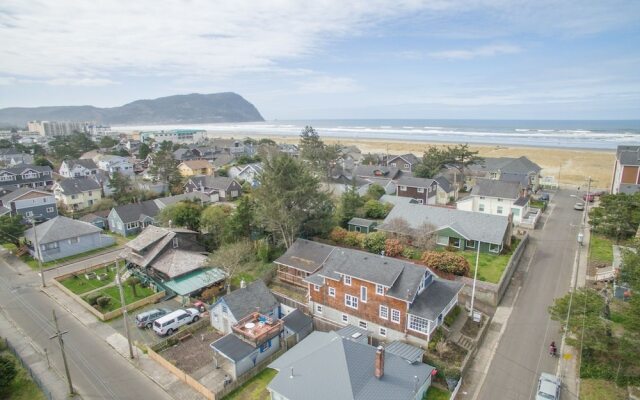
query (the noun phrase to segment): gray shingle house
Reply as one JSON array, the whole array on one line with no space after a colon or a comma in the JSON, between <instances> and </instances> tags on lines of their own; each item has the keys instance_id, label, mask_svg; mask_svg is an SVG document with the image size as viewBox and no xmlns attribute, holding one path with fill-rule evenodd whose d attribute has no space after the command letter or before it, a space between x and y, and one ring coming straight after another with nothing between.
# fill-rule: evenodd
<instances>
[{"instance_id":1,"label":"gray shingle house","mask_svg":"<svg viewBox=\"0 0 640 400\"><path fill-rule=\"evenodd\" d=\"M191 176L184 187L185 189L185 193L198 192L202 192L211 197L212 201L230 201L239 197L242 192L242 187L235 179L228 177L212 176L200 175L200 176Z\"/></svg>"},{"instance_id":2,"label":"gray shingle house","mask_svg":"<svg viewBox=\"0 0 640 400\"><path fill-rule=\"evenodd\" d=\"M48 220L58 216L58 212L55 199L52 193L45 191L26 187L18 189L0 197L0 215L21 215L26 219L34 218L38 221Z\"/></svg>"},{"instance_id":3,"label":"gray shingle house","mask_svg":"<svg viewBox=\"0 0 640 400\"><path fill-rule=\"evenodd\" d=\"M0 168L0 188L5 188L14 189L23 187L40 188L44 188L53 185L52 170L49 166L38 166L27 164L22 164L18 166L6 168Z\"/></svg>"},{"instance_id":4,"label":"gray shingle house","mask_svg":"<svg viewBox=\"0 0 640 400\"><path fill-rule=\"evenodd\" d=\"M541 167L524 156L517 158L502 157L496 158L492 158L488 157L483 159L483 162L469 165L465 178L467 187L472 187L475 183L475 178L481 178L499 180L504 180L514 182L519 182L529 189L535 191L539 188Z\"/></svg>"},{"instance_id":5,"label":"gray shingle house","mask_svg":"<svg viewBox=\"0 0 640 400\"><path fill-rule=\"evenodd\" d=\"M29 247L29 253L35 258L40 258L44 262L50 261L83 253L95 249L107 247L115 243L115 239L107 235L103 235L101 229L89 223L61 216L58 216L35 227L27 230L24 235ZM40 251L38 253L35 248L35 237L34 233L37 234L40 247Z\"/></svg>"},{"instance_id":6,"label":"gray shingle house","mask_svg":"<svg viewBox=\"0 0 640 400\"><path fill-rule=\"evenodd\" d=\"M259 312L275 319L279 319L279 303L267 287L262 280L258 280L219 298L215 303L210 306L211 325L220 332L225 333L230 333L232 326L252 312Z\"/></svg>"},{"instance_id":7,"label":"gray shingle house","mask_svg":"<svg viewBox=\"0 0 640 400\"><path fill-rule=\"evenodd\" d=\"M295 309L281 319L284 321L284 337L287 338L291 336L295 336L295 341L296 343L302 340L310 334L313 330L313 319L298 309Z\"/></svg>"},{"instance_id":8,"label":"gray shingle house","mask_svg":"<svg viewBox=\"0 0 640 400\"><path fill-rule=\"evenodd\" d=\"M152 200L148 200L142 202L118 206L112 209L108 217L108 223L110 231L125 236L136 234L143 230L147 226L155 224L155 218L160 210L157 204Z\"/></svg>"},{"instance_id":9,"label":"gray shingle house","mask_svg":"<svg viewBox=\"0 0 640 400\"><path fill-rule=\"evenodd\" d=\"M335 332L322 332L316 331L268 366L279 372L267 386L273 400L358 400L362 399L373 400L421 400L431 384L431 375L434 368L426 364L406 359L381 347L376 347L343 337Z\"/></svg>"}]
</instances>

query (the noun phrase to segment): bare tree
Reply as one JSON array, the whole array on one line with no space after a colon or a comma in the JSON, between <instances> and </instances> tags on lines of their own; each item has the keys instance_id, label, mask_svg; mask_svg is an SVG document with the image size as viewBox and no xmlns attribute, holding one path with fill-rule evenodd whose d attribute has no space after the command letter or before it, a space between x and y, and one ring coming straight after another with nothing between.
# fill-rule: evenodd
<instances>
[{"instance_id":1,"label":"bare tree","mask_svg":"<svg viewBox=\"0 0 640 400\"><path fill-rule=\"evenodd\" d=\"M419 227L413 230L413 244L417 247L422 250L433 250L436 246L437 233L437 229L434 225L427 222L423 222Z\"/></svg>"},{"instance_id":2,"label":"bare tree","mask_svg":"<svg viewBox=\"0 0 640 400\"><path fill-rule=\"evenodd\" d=\"M221 268L227 275L226 289L228 294L230 291L231 281L233 277L237 276L246 266L248 261L252 258L254 251L252 244L247 240L242 240L240 241L228 244L222 246L216 251L210 255L209 260L210 265Z\"/></svg>"},{"instance_id":3,"label":"bare tree","mask_svg":"<svg viewBox=\"0 0 640 400\"><path fill-rule=\"evenodd\" d=\"M384 231L389 233L392 238L399 240L402 244L406 245L411 242L411 237L413 232L411 228L409 223L404 218L398 217L390 220L384 224L383 229Z\"/></svg>"}]
</instances>

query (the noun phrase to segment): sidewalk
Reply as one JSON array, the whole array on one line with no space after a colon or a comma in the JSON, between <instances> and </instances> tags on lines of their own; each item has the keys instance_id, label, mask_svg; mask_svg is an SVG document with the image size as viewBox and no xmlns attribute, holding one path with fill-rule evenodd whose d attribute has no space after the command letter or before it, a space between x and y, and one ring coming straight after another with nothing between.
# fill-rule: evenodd
<instances>
[{"instance_id":1,"label":"sidewalk","mask_svg":"<svg viewBox=\"0 0 640 400\"><path fill-rule=\"evenodd\" d=\"M50 394L52 400L60 400L67 399L68 391L65 378L63 374L53 368L49 368L44 351L31 341L28 335L25 334L8 319L3 312L0 312L0 334L9 341L24 362L33 372L43 385L45 390L45 395ZM55 345L49 351L50 357L52 351L58 351ZM82 399L78 394L75 399Z\"/></svg>"},{"instance_id":2,"label":"sidewalk","mask_svg":"<svg viewBox=\"0 0 640 400\"><path fill-rule=\"evenodd\" d=\"M56 287L50 285L43 290L48 296L59 304L68 311L85 326L90 329L99 337L109 344L113 349L163 389L172 397L177 400L201 400L205 398L200 394L150 358L137 347L134 344L134 360L130 359L127 339L109 325L96 320L95 316L78 304L70 297ZM132 330L138 328L131 326Z\"/></svg>"}]
</instances>

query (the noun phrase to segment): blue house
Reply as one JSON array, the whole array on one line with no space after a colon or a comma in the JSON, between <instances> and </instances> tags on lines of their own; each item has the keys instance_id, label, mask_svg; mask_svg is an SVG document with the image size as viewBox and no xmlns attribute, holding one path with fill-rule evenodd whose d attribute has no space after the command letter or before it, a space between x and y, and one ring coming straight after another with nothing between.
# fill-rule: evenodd
<instances>
[{"instance_id":1,"label":"blue house","mask_svg":"<svg viewBox=\"0 0 640 400\"><path fill-rule=\"evenodd\" d=\"M37 221L44 221L58 216L58 211L54 195L50 192L26 187L22 187L0 197L0 215L20 215L27 219L33 218Z\"/></svg>"},{"instance_id":2,"label":"blue house","mask_svg":"<svg viewBox=\"0 0 640 400\"><path fill-rule=\"evenodd\" d=\"M108 224L110 231L125 236L133 235L142 231L145 227L155 224L155 216L159 213L160 209L156 203L152 200L142 201L144 202L123 205L113 208L109 214L108 219Z\"/></svg>"},{"instance_id":3,"label":"blue house","mask_svg":"<svg viewBox=\"0 0 640 400\"><path fill-rule=\"evenodd\" d=\"M89 251L110 246L115 243L115 239L107 235L103 235L101 229L89 223L62 216L58 216L50 220L25 231L24 235L29 247L29 253L35 258L39 258L41 261L46 262L79 254ZM37 235L40 250L38 252L35 246L35 237Z\"/></svg>"}]
</instances>

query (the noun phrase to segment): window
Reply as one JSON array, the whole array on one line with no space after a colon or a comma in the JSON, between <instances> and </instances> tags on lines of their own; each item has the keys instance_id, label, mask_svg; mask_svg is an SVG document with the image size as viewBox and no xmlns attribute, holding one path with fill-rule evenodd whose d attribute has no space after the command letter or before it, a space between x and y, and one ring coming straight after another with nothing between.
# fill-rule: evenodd
<instances>
[{"instance_id":1,"label":"window","mask_svg":"<svg viewBox=\"0 0 640 400\"><path fill-rule=\"evenodd\" d=\"M407 189L407 187L403 185L401 186L400 187L400 191L406 191Z\"/></svg>"},{"instance_id":2,"label":"window","mask_svg":"<svg viewBox=\"0 0 640 400\"><path fill-rule=\"evenodd\" d=\"M424 188L417 188L417 192L420 193L424 193Z\"/></svg>"},{"instance_id":3,"label":"window","mask_svg":"<svg viewBox=\"0 0 640 400\"><path fill-rule=\"evenodd\" d=\"M42 250L49 250L58 248L58 242L52 242L50 243L42 244L41 247Z\"/></svg>"},{"instance_id":4,"label":"window","mask_svg":"<svg viewBox=\"0 0 640 400\"><path fill-rule=\"evenodd\" d=\"M360 321L359 323L359 327L364 329L368 329L367 328L368 325L366 321Z\"/></svg>"},{"instance_id":5,"label":"window","mask_svg":"<svg viewBox=\"0 0 640 400\"><path fill-rule=\"evenodd\" d=\"M485 208L485 205L481 203L480 205L479 203L479 212L484 212Z\"/></svg>"},{"instance_id":6,"label":"window","mask_svg":"<svg viewBox=\"0 0 640 400\"><path fill-rule=\"evenodd\" d=\"M79 237L74 237L69 239L69 244L74 244L79 243Z\"/></svg>"},{"instance_id":7,"label":"window","mask_svg":"<svg viewBox=\"0 0 640 400\"><path fill-rule=\"evenodd\" d=\"M318 304L317 306L316 304L316 312L321 313L322 313L323 309L323 306Z\"/></svg>"},{"instance_id":8,"label":"window","mask_svg":"<svg viewBox=\"0 0 640 400\"><path fill-rule=\"evenodd\" d=\"M436 242L439 245L447 246L449 243L449 237L440 235L438 235Z\"/></svg>"},{"instance_id":9,"label":"window","mask_svg":"<svg viewBox=\"0 0 640 400\"><path fill-rule=\"evenodd\" d=\"M480 199L483 200L486 198L484 196L480 196Z\"/></svg>"},{"instance_id":10,"label":"window","mask_svg":"<svg viewBox=\"0 0 640 400\"><path fill-rule=\"evenodd\" d=\"M460 240L459 238L451 237L450 240L449 244L453 247L455 247L459 248L460 246Z\"/></svg>"},{"instance_id":11,"label":"window","mask_svg":"<svg viewBox=\"0 0 640 400\"><path fill-rule=\"evenodd\" d=\"M497 244L490 244L489 247L489 251L495 253L499 253L501 249L501 246Z\"/></svg>"},{"instance_id":12,"label":"window","mask_svg":"<svg viewBox=\"0 0 640 400\"><path fill-rule=\"evenodd\" d=\"M404 169L409 169L410 168L410 164L405 163L404 165Z\"/></svg>"},{"instance_id":13,"label":"window","mask_svg":"<svg viewBox=\"0 0 640 400\"><path fill-rule=\"evenodd\" d=\"M382 285L378 284L376 286L376 294L379 295L384 295L384 287Z\"/></svg>"},{"instance_id":14,"label":"window","mask_svg":"<svg viewBox=\"0 0 640 400\"><path fill-rule=\"evenodd\" d=\"M346 306L351 308L356 309L358 308L358 298L354 296L348 295L350 294L345 294L345 304Z\"/></svg>"},{"instance_id":15,"label":"window","mask_svg":"<svg viewBox=\"0 0 640 400\"><path fill-rule=\"evenodd\" d=\"M469 248L475 248L476 244L476 241L472 240L467 240L466 243L466 247Z\"/></svg>"},{"instance_id":16,"label":"window","mask_svg":"<svg viewBox=\"0 0 640 400\"><path fill-rule=\"evenodd\" d=\"M334 297L335 297L335 288L331 287L329 287L328 290L329 296Z\"/></svg>"},{"instance_id":17,"label":"window","mask_svg":"<svg viewBox=\"0 0 640 400\"><path fill-rule=\"evenodd\" d=\"M92 191L89 191L88 194L89 197L93 196L92 195Z\"/></svg>"},{"instance_id":18,"label":"window","mask_svg":"<svg viewBox=\"0 0 640 400\"><path fill-rule=\"evenodd\" d=\"M263 343L260 347L260 353L262 353L266 351L267 349L271 348L271 340L266 341L268 342Z\"/></svg>"},{"instance_id":19,"label":"window","mask_svg":"<svg viewBox=\"0 0 640 400\"><path fill-rule=\"evenodd\" d=\"M347 323L348 323L348 315L346 314L342 314L342 322Z\"/></svg>"},{"instance_id":20,"label":"window","mask_svg":"<svg viewBox=\"0 0 640 400\"><path fill-rule=\"evenodd\" d=\"M422 199L417 199L418 204L423 204L424 202L424 200Z\"/></svg>"},{"instance_id":21,"label":"window","mask_svg":"<svg viewBox=\"0 0 640 400\"><path fill-rule=\"evenodd\" d=\"M46 210L47 213L50 213L54 212L54 207L47 207Z\"/></svg>"},{"instance_id":22,"label":"window","mask_svg":"<svg viewBox=\"0 0 640 400\"><path fill-rule=\"evenodd\" d=\"M409 315L409 324L408 328L414 331L420 332L425 334L428 333L429 323L427 319L415 316L416 315Z\"/></svg>"},{"instance_id":23,"label":"window","mask_svg":"<svg viewBox=\"0 0 640 400\"><path fill-rule=\"evenodd\" d=\"M228 312L227 306L225 305L223 305L222 308L222 312L225 314L229 313Z\"/></svg>"},{"instance_id":24,"label":"window","mask_svg":"<svg viewBox=\"0 0 640 400\"><path fill-rule=\"evenodd\" d=\"M318 291L320 290L320 286L315 284L314 285L314 291Z\"/></svg>"},{"instance_id":25,"label":"window","mask_svg":"<svg viewBox=\"0 0 640 400\"><path fill-rule=\"evenodd\" d=\"M363 303L366 303L367 301L367 287L365 286L361 286L361 291L360 298Z\"/></svg>"},{"instance_id":26,"label":"window","mask_svg":"<svg viewBox=\"0 0 640 400\"><path fill-rule=\"evenodd\" d=\"M25 214L26 217L31 217L33 216L33 212L31 211L26 211Z\"/></svg>"},{"instance_id":27,"label":"window","mask_svg":"<svg viewBox=\"0 0 640 400\"><path fill-rule=\"evenodd\" d=\"M400 323L400 319L401 315L400 311L395 309L391 309L391 321L395 323Z\"/></svg>"},{"instance_id":28,"label":"window","mask_svg":"<svg viewBox=\"0 0 640 400\"><path fill-rule=\"evenodd\" d=\"M78 197L75 195L71 195L72 200L73 199L76 199Z\"/></svg>"},{"instance_id":29,"label":"window","mask_svg":"<svg viewBox=\"0 0 640 400\"><path fill-rule=\"evenodd\" d=\"M382 327L381 328L380 326L379 331L380 336L386 337L387 332L386 328Z\"/></svg>"},{"instance_id":30,"label":"window","mask_svg":"<svg viewBox=\"0 0 640 400\"><path fill-rule=\"evenodd\" d=\"M351 277L347 275L345 275L344 278L344 284L350 286L351 286Z\"/></svg>"},{"instance_id":31,"label":"window","mask_svg":"<svg viewBox=\"0 0 640 400\"><path fill-rule=\"evenodd\" d=\"M379 317L386 320L388 319L388 311L389 313L388 307L384 305L380 305L379 310Z\"/></svg>"},{"instance_id":32,"label":"window","mask_svg":"<svg viewBox=\"0 0 640 400\"><path fill-rule=\"evenodd\" d=\"M502 206L498 206L497 209L497 214L502 214L503 212L503 208Z\"/></svg>"}]
</instances>

